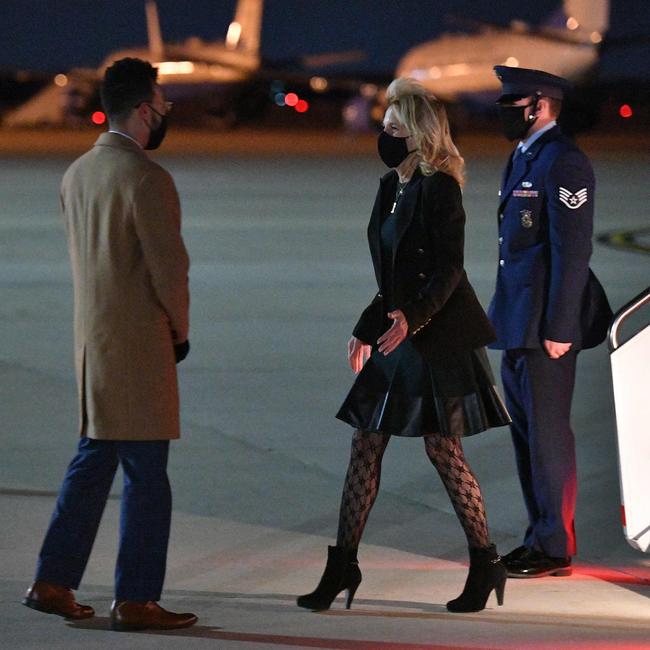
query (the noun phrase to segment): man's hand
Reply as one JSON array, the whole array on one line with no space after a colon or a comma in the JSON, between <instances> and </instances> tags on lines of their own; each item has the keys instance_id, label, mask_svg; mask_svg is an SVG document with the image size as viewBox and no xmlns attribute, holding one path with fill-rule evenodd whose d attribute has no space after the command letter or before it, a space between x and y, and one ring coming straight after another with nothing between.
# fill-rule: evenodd
<instances>
[{"instance_id":1,"label":"man's hand","mask_svg":"<svg viewBox=\"0 0 650 650\"><path fill-rule=\"evenodd\" d=\"M572 345L572 343L565 343L548 340L546 338L543 343L544 348L548 356L552 359L558 359L562 356L567 352L568 352Z\"/></svg>"},{"instance_id":2,"label":"man's hand","mask_svg":"<svg viewBox=\"0 0 650 650\"><path fill-rule=\"evenodd\" d=\"M190 344L188 339L183 342L174 344L175 359L177 364L184 360L187 356L190 349Z\"/></svg>"},{"instance_id":3,"label":"man's hand","mask_svg":"<svg viewBox=\"0 0 650 650\"><path fill-rule=\"evenodd\" d=\"M364 343L353 335L348 342L348 360L351 368L355 374L358 374L369 357L371 353L371 346Z\"/></svg>"},{"instance_id":4,"label":"man's hand","mask_svg":"<svg viewBox=\"0 0 650 650\"><path fill-rule=\"evenodd\" d=\"M389 318L393 320L392 326L378 339L379 351L386 355L390 354L393 351L404 341L408 333L408 325L404 313L400 310L395 310L387 314Z\"/></svg>"}]
</instances>

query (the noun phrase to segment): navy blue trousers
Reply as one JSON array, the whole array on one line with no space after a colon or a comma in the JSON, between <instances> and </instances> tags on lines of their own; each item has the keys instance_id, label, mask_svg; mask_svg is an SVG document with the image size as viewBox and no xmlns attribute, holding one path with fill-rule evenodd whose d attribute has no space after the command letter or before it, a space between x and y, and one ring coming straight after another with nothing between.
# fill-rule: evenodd
<instances>
[{"instance_id":1,"label":"navy blue trousers","mask_svg":"<svg viewBox=\"0 0 650 650\"><path fill-rule=\"evenodd\" d=\"M81 581L96 535L118 464L122 466L124 477L120 522L120 539L115 575L115 599L120 600L145 601L160 599L165 575L167 550L171 520L171 492L166 470L170 441L117 441L97 440L84 437L80 440L77 454L70 464L59 493L55 509L38 559L36 579L77 590Z\"/></svg>"},{"instance_id":2,"label":"navy blue trousers","mask_svg":"<svg viewBox=\"0 0 650 650\"><path fill-rule=\"evenodd\" d=\"M541 349L505 350L503 355L501 369L506 405L512 418L511 430L520 482L528 514L529 525L524 538L524 545L544 552L551 557L568 557L576 554L574 522L576 495L576 462L574 437L570 424L570 412L575 379L577 352L571 351L554 361Z\"/></svg>"}]
</instances>

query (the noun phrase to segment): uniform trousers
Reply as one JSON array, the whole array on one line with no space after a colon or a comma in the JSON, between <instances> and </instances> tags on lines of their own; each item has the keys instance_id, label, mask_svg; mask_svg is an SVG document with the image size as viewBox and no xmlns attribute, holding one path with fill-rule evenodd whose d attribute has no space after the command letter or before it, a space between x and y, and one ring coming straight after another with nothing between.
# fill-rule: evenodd
<instances>
[{"instance_id":1,"label":"uniform trousers","mask_svg":"<svg viewBox=\"0 0 650 650\"><path fill-rule=\"evenodd\" d=\"M516 349L504 351L501 368L506 405L512 418L511 430L520 482L528 514L529 524L524 539L524 546L541 551L552 557L568 557L576 554L574 522L576 495L576 462L574 437L570 424L570 412L575 379L577 352L571 350L558 359L551 359L543 349Z\"/></svg>"},{"instance_id":2,"label":"uniform trousers","mask_svg":"<svg viewBox=\"0 0 650 650\"><path fill-rule=\"evenodd\" d=\"M78 452L70 464L60 490L54 512L39 555L35 579L77 590L82 578L97 532L118 464L122 466L124 479L121 507L119 548L115 572L115 600L147 601L160 599L165 575L167 550L171 520L171 492L166 470L170 441L123 441L99 440L82 437L79 443Z\"/></svg>"}]
</instances>

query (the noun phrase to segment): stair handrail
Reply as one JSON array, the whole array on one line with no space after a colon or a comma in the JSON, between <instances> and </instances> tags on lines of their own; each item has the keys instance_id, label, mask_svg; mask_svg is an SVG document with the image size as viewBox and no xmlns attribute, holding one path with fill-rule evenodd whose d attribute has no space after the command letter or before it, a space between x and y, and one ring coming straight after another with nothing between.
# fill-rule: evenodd
<instances>
[{"instance_id":1,"label":"stair handrail","mask_svg":"<svg viewBox=\"0 0 650 650\"><path fill-rule=\"evenodd\" d=\"M648 287L634 298L618 310L614 316L608 330L608 345L610 352L613 352L621 346L619 342L619 330L623 323L633 314L650 301L650 287Z\"/></svg>"}]
</instances>

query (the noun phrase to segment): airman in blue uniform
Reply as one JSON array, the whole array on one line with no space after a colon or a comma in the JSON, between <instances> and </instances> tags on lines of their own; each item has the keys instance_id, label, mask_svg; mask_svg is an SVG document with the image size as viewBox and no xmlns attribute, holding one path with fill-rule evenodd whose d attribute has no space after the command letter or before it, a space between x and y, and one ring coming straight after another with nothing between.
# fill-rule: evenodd
<instances>
[{"instance_id":1,"label":"airman in blue uniform","mask_svg":"<svg viewBox=\"0 0 650 650\"><path fill-rule=\"evenodd\" d=\"M576 552L574 517L576 493L575 443L569 420L578 351L603 341L611 314L604 291L589 268L592 245L595 179L588 157L561 131L556 122L568 81L542 71L496 65L495 71L504 89L498 103L503 133L509 140L520 141L505 168L498 202L499 260L495 293L488 312L498 338L490 347L503 350L501 371L507 405L513 421L511 427L520 481L530 521L522 545L503 557L511 577L535 577L571 574L571 558Z\"/></svg>"}]
</instances>

